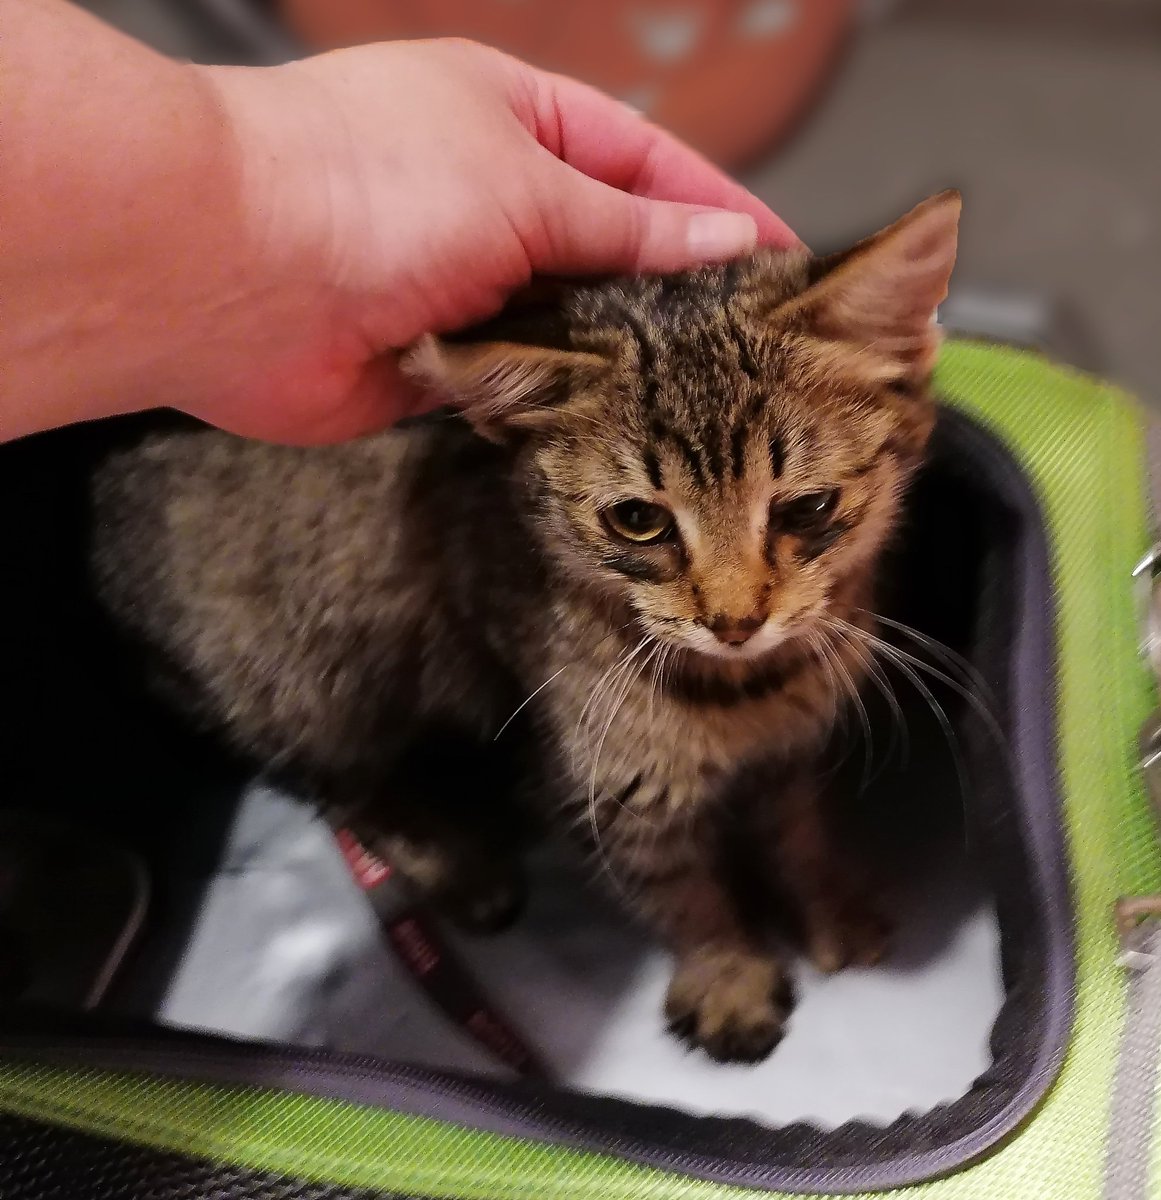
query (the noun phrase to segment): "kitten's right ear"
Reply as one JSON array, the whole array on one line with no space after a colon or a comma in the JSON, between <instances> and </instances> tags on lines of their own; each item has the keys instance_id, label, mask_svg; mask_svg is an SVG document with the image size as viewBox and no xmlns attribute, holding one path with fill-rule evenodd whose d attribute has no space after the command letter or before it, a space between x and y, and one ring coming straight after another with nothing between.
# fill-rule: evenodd
<instances>
[{"instance_id":1,"label":"kitten's right ear","mask_svg":"<svg viewBox=\"0 0 1161 1200\"><path fill-rule=\"evenodd\" d=\"M610 369L608 360L596 354L502 341L465 342L440 340L428 334L404 353L401 363L404 373L462 411L479 433L493 441L503 441L511 431L544 429L554 423L564 405L577 391L598 381Z\"/></svg>"}]
</instances>

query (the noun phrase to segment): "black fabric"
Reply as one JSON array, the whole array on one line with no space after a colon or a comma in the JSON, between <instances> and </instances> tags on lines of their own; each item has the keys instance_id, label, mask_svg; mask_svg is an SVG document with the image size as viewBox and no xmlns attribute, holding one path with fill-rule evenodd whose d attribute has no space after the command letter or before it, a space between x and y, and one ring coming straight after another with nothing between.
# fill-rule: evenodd
<instances>
[{"instance_id":1,"label":"black fabric","mask_svg":"<svg viewBox=\"0 0 1161 1200\"><path fill-rule=\"evenodd\" d=\"M0 1199L5 1200L404 1200L396 1193L347 1189L246 1170L81 1133L0 1113Z\"/></svg>"},{"instance_id":2,"label":"black fabric","mask_svg":"<svg viewBox=\"0 0 1161 1200\"><path fill-rule=\"evenodd\" d=\"M0 806L60 817L81 826L94 826L141 857L157 881L180 869L209 878L219 857L248 768L154 702L142 683L144 662L135 645L121 637L93 599L86 562L90 519L88 485L95 462L153 432L197 424L177 414L156 413L52 431L0 446L0 678ZM181 941L158 945L147 934L137 959L155 982L137 987L141 995L163 996ZM168 904L167 891L159 886L150 901L154 909ZM169 929L181 923L182 914L166 913Z\"/></svg>"}]
</instances>

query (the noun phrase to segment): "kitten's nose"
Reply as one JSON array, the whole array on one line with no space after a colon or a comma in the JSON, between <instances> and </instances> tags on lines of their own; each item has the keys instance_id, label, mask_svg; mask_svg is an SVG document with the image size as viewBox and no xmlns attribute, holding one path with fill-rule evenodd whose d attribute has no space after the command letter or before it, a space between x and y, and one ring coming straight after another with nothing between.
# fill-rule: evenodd
<instances>
[{"instance_id":1,"label":"kitten's nose","mask_svg":"<svg viewBox=\"0 0 1161 1200\"><path fill-rule=\"evenodd\" d=\"M724 614L718 614L705 623L719 641L729 645L741 645L748 641L765 622L765 618L755 615L738 618L731 617Z\"/></svg>"}]
</instances>

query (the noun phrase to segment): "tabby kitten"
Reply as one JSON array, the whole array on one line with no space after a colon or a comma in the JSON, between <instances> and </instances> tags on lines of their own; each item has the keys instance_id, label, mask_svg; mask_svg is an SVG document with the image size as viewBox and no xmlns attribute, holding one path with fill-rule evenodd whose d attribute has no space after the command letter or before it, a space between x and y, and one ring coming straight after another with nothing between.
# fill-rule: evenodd
<instances>
[{"instance_id":1,"label":"tabby kitten","mask_svg":"<svg viewBox=\"0 0 1161 1200\"><path fill-rule=\"evenodd\" d=\"M848 252L819 260L802 251L760 253L745 261L678 275L558 286L460 337L422 341L405 358L409 372L462 411L339 447L281 448L202 429L158 436L108 461L97 479L96 579L109 610L163 656L182 701L275 771L293 771L322 801L374 821L395 864L420 886L478 925L500 920L516 902L515 844L497 815L515 780L549 818L581 827L621 892L667 941L676 958L666 1011L673 1029L719 1059L758 1060L778 1042L791 1003L783 966L761 931L744 918L733 874L722 867L727 841L746 850L752 868L796 900L811 956L827 970L878 956L884 934L821 819L814 765L846 697L866 671L877 558L895 529L902 490L921 460L935 412L927 388L939 337L933 319L954 263L960 200L949 191Z\"/></svg>"}]
</instances>

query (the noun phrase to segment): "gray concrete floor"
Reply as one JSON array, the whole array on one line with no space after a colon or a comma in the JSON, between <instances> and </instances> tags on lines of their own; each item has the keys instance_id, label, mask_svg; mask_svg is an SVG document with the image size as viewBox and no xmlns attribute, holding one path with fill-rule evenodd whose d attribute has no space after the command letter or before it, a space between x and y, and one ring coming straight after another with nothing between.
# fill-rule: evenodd
<instances>
[{"instance_id":1,"label":"gray concrete floor","mask_svg":"<svg viewBox=\"0 0 1161 1200\"><path fill-rule=\"evenodd\" d=\"M839 73L794 139L746 178L813 246L829 248L887 222L931 190L958 185L965 193L964 235L957 283L1027 292L1067 306L1081 334L1096 347L1095 365L1161 409L1161 156L1157 128L1161 112L1161 9L1156 0L916 0L906 4L878 0ZM168 52L200 59L237 59L238 48L191 17L187 0L88 0L91 7Z\"/></svg>"}]
</instances>

